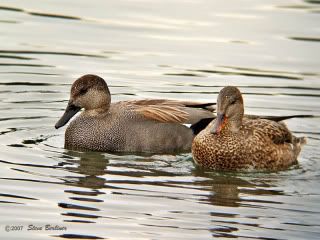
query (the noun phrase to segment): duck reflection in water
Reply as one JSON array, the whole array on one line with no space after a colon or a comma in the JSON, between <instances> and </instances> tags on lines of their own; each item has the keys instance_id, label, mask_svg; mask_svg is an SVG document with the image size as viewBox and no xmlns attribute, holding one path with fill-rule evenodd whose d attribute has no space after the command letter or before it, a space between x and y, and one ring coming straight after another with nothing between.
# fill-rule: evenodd
<instances>
[{"instance_id":1,"label":"duck reflection in water","mask_svg":"<svg viewBox=\"0 0 320 240\"><path fill-rule=\"evenodd\" d=\"M65 168L70 172L81 174L83 176L77 177L69 177L77 179L73 182L72 180L71 185L75 185L81 187L89 188L94 189L99 189L105 187L106 179L100 176L105 175L107 170L107 166L109 162L107 157L103 153L95 152L80 152L68 150L66 154L72 158L66 161L76 167L65 166ZM70 185L70 183L69 179L66 180L68 181Z\"/></svg>"},{"instance_id":2,"label":"duck reflection in water","mask_svg":"<svg viewBox=\"0 0 320 240\"><path fill-rule=\"evenodd\" d=\"M58 203L58 206L64 209L67 209L67 212L62 212L61 215L66 216L65 222L95 223L95 219L103 217L102 216L95 214L101 210L97 206L97 203L105 202L98 196L106 193L100 189L105 189L106 179L102 176L106 174L106 169L108 164L108 160L102 153L92 152L85 152L67 151L62 158L66 159L63 167L73 176L66 176L62 179L66 182L64 184L69 187L64 191L70 195L68 201L62 201ZM74 176L74 174L78 174L81 176ZM80 186L80 190L76 188ZM83 214L83 210L87 212ZM76 187L75 189L70 187Z\"/></svg>"},{"instance_id":3,"label":"duck reflection in water","mask_svg":"<svg viewBox=\"0 0 320 240\"><path fill-rule=\"evenodd\" d=\"M245 225L252 227L260 227L259 223L243 222L239 221L239 213L235 213L234 208L246 208L250 209L257 208L263 208L266 206L283 204L282 203L271 199L278 199L273 196L282 196L286 194L282 191L273 189L278 185L276 181L270 181L269 174L264 175L259 173L245 174L245 179L243 175L234 173L227 173L207 172L202 168L197 167L192 173L196 177L206 178L207 179L196 184L201 186L202 189L208 189L212 193L200 199L204 204L208 204L213 206L210 216L212 217L212 225L210 229L213 237L218 237L233 238L237 236L239 230ZM245 213L244 219L248 218L253 219L265 218L267 216L261 216L257 213L247 214Z\"/></svg>"}]
</instances>

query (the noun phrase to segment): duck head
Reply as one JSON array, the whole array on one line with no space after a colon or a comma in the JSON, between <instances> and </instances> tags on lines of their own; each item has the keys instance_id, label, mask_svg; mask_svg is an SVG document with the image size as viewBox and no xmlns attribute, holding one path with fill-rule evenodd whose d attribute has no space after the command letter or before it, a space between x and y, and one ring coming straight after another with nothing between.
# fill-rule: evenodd
<instances>
[{"instance_id":1,"label":"duck head","mask_svg":"<svg viewBox=\"0 0 320 240\"><path fill-rule=\"evenodd\" d=\"M210 133L219 134L227 125L230 130L234 132L238 131L242 123L242 120L244 113L243 99L241 93L237 87L228 86L223 88L220 92L218 96L217 103L217 117L212 129Z\"/></svg>"},{"instance_id":2,"label":"duck head","mask_svg":"<svg viewBox=\"0 0 320 240\"><path fill-rule=\"evenodd\" d=\"M111 100L111 96L107 85L105 81L101 77L91 74L87 74L77 79L72 85L70 95L70 99L63 115L55 125L56 130L57 129L63 126L79 111L83 108L86 110L101 111L105 111L109 109L110 104Z\"/></svg>"}]
</instances>

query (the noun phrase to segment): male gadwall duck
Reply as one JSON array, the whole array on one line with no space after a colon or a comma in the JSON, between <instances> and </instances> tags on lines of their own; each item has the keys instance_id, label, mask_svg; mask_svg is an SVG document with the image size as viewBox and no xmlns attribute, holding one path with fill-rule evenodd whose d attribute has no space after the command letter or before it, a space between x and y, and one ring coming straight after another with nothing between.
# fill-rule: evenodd
<instances>
[{"instance_id":1,"label":"male gadwall duck","mask_svg":"<svg viewBox=\"0 0 320 240\"><path fill-rule=\"evenodd\" d=\"M305 138L294 137L283 122L278 122L270 120L258 118L254 119L244 116L244 108L242 95L238 88L229 86L222 89L219 94L217 102L217 118L214 120L194 138L192 146L192 151L195 162L202 167L214 170L229 170L234 171L241 170L269 170L273 171L285 169L289 166L296 163L302 145L306 142Z\"/></svg>"},{"instance_id":2,"label":"male gadwall duck","mask_svg":"<svg viewBox=\"0 0 320 240\"><path fill-rule=\"evenodd\" d=\"M77 150L86 150L135 153L167 153L190 152L193 139L195 135L208 120L213 118L212 112L214 108L211 103L199 103L193 102L158 99L152 99L128 101L122 101L111 104L111 96L107 84L101 77L94 75L84 75L74 82L71 88L70 99L64 114L54 127L59 128L63 126L82 108L85 110L75 119L68 126L65 133L65 148ZM182 124L192 124L190 128Z\"/></svg>"}]
</instances>

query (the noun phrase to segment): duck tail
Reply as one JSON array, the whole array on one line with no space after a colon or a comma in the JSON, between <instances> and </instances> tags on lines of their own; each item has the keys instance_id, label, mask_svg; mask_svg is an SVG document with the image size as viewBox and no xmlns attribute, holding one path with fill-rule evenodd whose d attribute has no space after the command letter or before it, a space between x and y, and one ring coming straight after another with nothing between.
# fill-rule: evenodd
<instances>
[{"instance_id":1,"label":"duck tail","mask_svg":"<svg viewBox=\"0 0 320 240\"><path fill-rule=\"evenodd\" d=\"M191 125L190 127L193 132L194 135L196 135L200 132L207 127L207 125L215 118L204 118L202 119L196 123Z\"/></svg>"},{"instance_id":2,"label":"duck tail","mask_svg":"<svg viewBox=\"0 0 320 240\"><path fill-rule=\"evenodd\" d=\"M307 138L305 137L297 137L293 136L293 148L296 159L297 158L301 150L302 146L306 144L307 142Z\"/></svg>"},{"instance_id":3,"label":"duck tail","mask_svg":"<svg viewBox=\"0 0 320 240\"><path fill-rule=\"evenodd\" d=\"M302 146L306 144L307 142L307 138L305 137L301 137L297 138L300 145Z\"/></svg>"}]
</instances>

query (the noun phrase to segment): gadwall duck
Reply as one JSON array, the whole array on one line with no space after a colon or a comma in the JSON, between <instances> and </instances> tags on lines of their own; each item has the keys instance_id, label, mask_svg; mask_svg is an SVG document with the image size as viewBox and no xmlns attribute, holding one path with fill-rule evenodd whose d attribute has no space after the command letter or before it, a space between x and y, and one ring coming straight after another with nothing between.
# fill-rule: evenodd
<instances>
[{"instance_id":1,"label":"gadwall duck","mask_svg":"<svg viewBox=\"0 0 320 240\"><path fill-rule=\"evenodd\" d=\"M300 138L296 137L291 133L283 122L278 122L261 118L251 119L244 116L244 108L242 95L238 88L229 86L222 89L219 94L217 101L217 118L214 120L194 138L192 146L192 151L195 162L202 167L214 170L229 170L234 171L241 170L268 170L275 171L285 169L289 166L296 163L302 146L306 141L305 137Z\"/></svg>"},{"instance_id":2,"label":"gadwall duck","mask_svg":"<svg viewBox=\"0 0 320 240\"><path fill-rule=\"evenodd\" d=\"M191 152L192 141L196 133L204 127L213 116L212 112L214 108L211 103L203 103L158 99L152 99L128 101L122 101L111 104L111 96L107 84L101 77L89 74L81 77L74 82L71 88L70 99L64 114L54 127L59 128L63 126L83 107L84 111L75 119L68 126L65 133L65 148L76 150L87 150L117 152L136 153L166 153ZM191 128L182 124L192 124Z\"/></svg>"}]
</instances>

